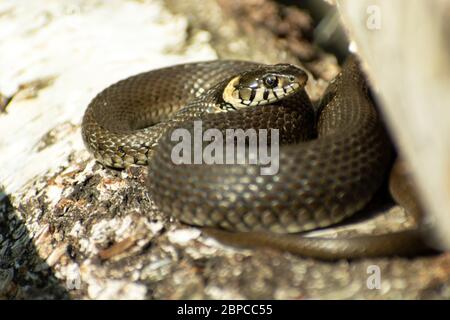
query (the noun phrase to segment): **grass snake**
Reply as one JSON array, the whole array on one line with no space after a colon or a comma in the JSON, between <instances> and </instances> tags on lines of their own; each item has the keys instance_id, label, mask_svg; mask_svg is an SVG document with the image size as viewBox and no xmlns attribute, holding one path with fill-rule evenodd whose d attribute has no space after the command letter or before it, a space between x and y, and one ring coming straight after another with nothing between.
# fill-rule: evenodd
<instances>
[{"instance_id":1,"label":"grass snake","mask_svg":"<svg viewBox=\"0 0 450 320\"><path fill-rule=\"evenodd\" d=\"M351 258L414 253L425 247L416 229L384 234L337 239L303 237L298 233L335 224L352 215L366 205L380 186L388 173L392 162L392 149L369 95L365 79L355 58L349 58L342 71L328 86L316 113L304 89L307 79L306 73L299 68L288 64L266 65L242 61L214 61L183 64L142 73L116 83L99 93L89 104L82 122L82 135L88 149L98 161L109 167L123 168L133 164L149 165L148 189L156 204L164 213L177 218L185 223L203 227L206 232L219 240L233 245L271 247L301 255L324 259ZM261 164L175 164L170 157L177 142L172 139L173 130L181 128L194 135L194 119L201 119L203 129L214 128L225 134L226 130L231 128L278 129L280 137L279 170L275 175L260 175ZM400 198L406 191L400 190Z\"/></svg>"}]
</instances>

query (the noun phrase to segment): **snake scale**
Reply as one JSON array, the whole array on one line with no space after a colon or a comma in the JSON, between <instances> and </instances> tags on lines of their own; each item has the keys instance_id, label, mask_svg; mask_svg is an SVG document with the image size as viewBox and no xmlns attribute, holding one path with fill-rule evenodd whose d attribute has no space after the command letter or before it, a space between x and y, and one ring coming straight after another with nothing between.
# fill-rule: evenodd
<instances>
[{"instance_id":1,"label":"snake scale","mask_svg":"<svg viewBox=\"0 0 450 320\"><path fill-rule=\"evenodd\" d=\"M416 229L392 233L340 239L305 237L298 233L335 224L352 215L366 205L385 179L392 162L392 149L369 95L367 85L356 59L352 57L346 63L341 72L330 84L315 111L304 89L307 79L306 73L299 68L288 64L266 65L241 61L212 61L178 65L135 75L110 86L97 95L88 106L82 122L82 135L88 149L98 161L109 167L123 168L133 164L149 165L148 188L157 206L166 214L177 218L187 224L204 227L205 232L223 242L234 245L271 247L301 255L324 259L351 258L414 253L424 246ZM203 129L214 128L225 134L227 129L278 129L280 138L279 169L275 175L260 175L261 164L176 164L171 158L173 148L179 142L172 139L173 130L182 128L194 136L195 119L202 121Z\"/></svg>"}]
</instances>

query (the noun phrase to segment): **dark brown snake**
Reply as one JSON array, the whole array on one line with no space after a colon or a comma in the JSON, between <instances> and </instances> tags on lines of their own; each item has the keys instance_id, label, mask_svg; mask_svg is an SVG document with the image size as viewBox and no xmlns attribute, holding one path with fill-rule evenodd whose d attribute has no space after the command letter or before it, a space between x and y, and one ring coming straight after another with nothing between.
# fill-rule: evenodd
<instances>
[{"instance_id":1,"label":"dark brown snake","mask_svg":"<svg viewBox=\"0 0 450 320\"><path fill-rule=\"evenodd\" d=\"M304 88L307 78L305 71L291 65L265 65L239 61L217 61L186 64L155 70L125 79L107 88L97 95L88 106L82 122L82 133L86 146L98 161L109 167L122 168L132 164L149 164L148 188L157 206L165 213L191 225L202 226L207 233L223 242L240 246L259 246L276 248L301 255L324 259L353 258L369 256L398 255L410 255L426 248L417 229L379 235L370 235L339 239L305 237L297 233L335 224L352 215L366 205L385 179L392 162L392 149L369 95L365 80L355 58L350 58L339 75L331 83L325 93L316 115ZM203 130L214 128L225 134L227 129L280 129L279 170L275 175L261 175L261 164L177 164L171 159L173 148L180 142L172 137L173 130L182 128L194 136L194 119L201 119ZM401 199L406 192L403 184L394 184L394 196ZM209 142L202 142L202 151ZM412 202L407 198L405 205Z\"/></svg>"}]
</instances>

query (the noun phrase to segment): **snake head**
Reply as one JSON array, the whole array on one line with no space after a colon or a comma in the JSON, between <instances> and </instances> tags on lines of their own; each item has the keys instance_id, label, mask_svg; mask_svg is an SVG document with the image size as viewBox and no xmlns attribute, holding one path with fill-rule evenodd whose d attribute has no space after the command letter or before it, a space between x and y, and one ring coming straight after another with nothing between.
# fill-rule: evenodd
<instances>
[{"instance_id":1,"label":"snake head","mask_svg":"<svg viewBox=\"0 0 450 320\"><path fill-rule=\"evenodd\" d=\"M225 102L229 103L238 109L250 106L258 106L273 103L292 95L304 89L308 78L306 72L296 66L289 64L277 64L264 66L241 74L232 78L226 86L223 92L223 98Z\"/></svg>"}]
</instances>

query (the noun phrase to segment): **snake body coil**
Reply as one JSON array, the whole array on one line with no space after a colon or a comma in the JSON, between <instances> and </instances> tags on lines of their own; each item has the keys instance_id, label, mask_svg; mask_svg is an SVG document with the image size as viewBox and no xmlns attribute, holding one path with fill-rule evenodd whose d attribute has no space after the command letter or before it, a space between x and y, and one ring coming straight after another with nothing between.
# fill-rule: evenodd
<instances>
[{"instance_id":1,"label":"snake body coil","mask_svg":"<svg viewBox=\"0 0 450 320\"><path fill-rule=\"evenodd\" d=\"M383 181L391 162L391 148L368 94L364 78L355 59L350 59L339 76L331 83L322 100L317 117L303 88L302 78L305 74L294 66L280 65L270 66L238 61L217 61L180 65L140 74L119 82L101 92L90 104L83 119L82 132L86 145L98 160L108 166L119 168L132 164L149 164L149 189L157 206L165 213L176 217L185 223L206 227L207 232L223 241L234 244L271 246L297 253L322 258L354 257L408 252L417 238L408 232L381 237L376 241L369 237L336 240L305 238L291 234L334 224L351 215L366 205ZM225 134L227 129L280 129L279 171L274 175L260 175L261 165L249 164L175 164L171 158L173 147L179 142L171 140L173 129L182 128L194 136L194 119L202 121L203 129L214 128ZM279 98L276 93L289 92L289 86L296 90ZM263 78L265 88L254 89ZM299 85L285 84L290 81ZM267 102L257 104L262 99Z\"/></svg>"}]
</instances>

